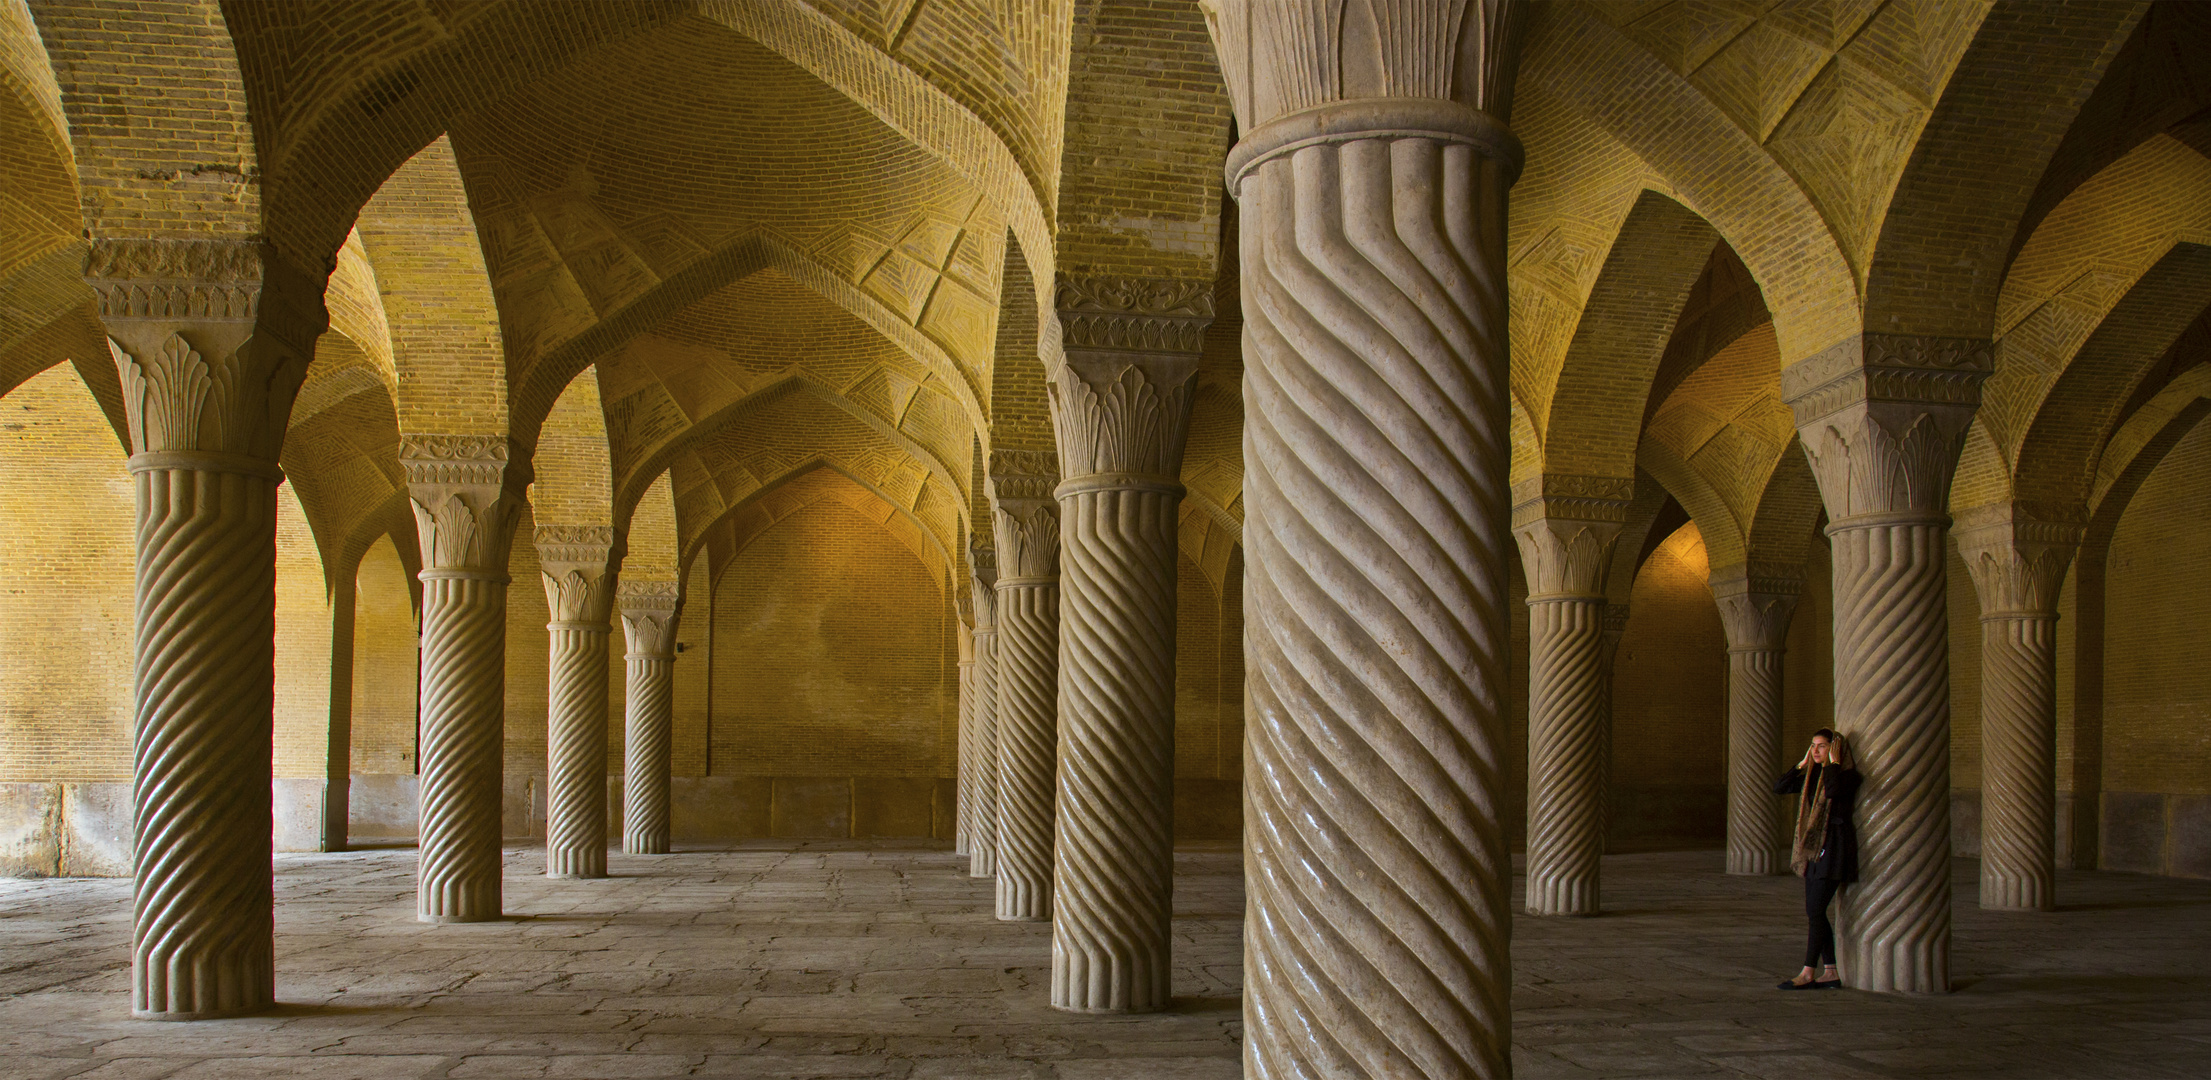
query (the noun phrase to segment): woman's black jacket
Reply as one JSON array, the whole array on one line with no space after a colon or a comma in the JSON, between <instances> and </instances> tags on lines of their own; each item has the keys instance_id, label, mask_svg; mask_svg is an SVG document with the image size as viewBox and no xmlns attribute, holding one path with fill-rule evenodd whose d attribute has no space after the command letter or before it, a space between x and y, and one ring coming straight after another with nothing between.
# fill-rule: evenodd
<instances>
[{"instance_id":1,"label":"woman's black jacket","mask_svg":"<svg viewBox=\"0 0 2211 1080\"><path fill-rule=\"evenodd\" d=\"M1811 767L1835 771L1827 778L1827 788L1831 802L1824 845L1818 857L1807 867L1805 875L1836 882L1855 882L1858 874L1858 841L1854 821L1854 803L1862 778L1855 769L1828 765ZM1804 768L1792 768L1776 781L1772 790L1778 795L1793 795L1803 792L1806 780Z\"/></svg>"}]
</instances>

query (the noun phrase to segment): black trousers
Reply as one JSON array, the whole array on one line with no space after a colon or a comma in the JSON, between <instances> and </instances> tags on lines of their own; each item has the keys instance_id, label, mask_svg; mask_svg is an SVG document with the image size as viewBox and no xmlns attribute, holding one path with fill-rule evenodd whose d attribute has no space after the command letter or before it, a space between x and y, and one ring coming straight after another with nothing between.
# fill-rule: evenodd
<instances>
[{"instance_id":1,"label":"black trousers","mask_svg":"<svg viewBox=\"0 0 2211 1080\"><path fill-rule=\"evenodd\" d=\"M1826 909L1846 883L1833 881L1808 873L1805 878L1806 911L1809 921L1809 934L1804 963L1806 967L1835 964L1835 933Z\"/></svg>"}]
</instances>

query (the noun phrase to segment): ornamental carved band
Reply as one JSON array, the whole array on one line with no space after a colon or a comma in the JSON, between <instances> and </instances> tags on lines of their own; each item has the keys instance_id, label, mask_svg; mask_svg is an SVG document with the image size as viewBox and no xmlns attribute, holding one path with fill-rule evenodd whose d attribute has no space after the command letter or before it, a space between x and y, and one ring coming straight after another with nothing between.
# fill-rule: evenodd
<instances>
[{"instance_id":1,"label":"ornamental carved band","mask_svg":"<svg viewBox=\"0 0 2211 1080\"><path fill-rule=\"evenodd\" d=\"M424 571L421 653L420 817L418 918L427 922L485 921L501 917L501 824L507 562L520 502L509 487L516 482L504 436L402 436L401 455L416 518Z\"/></svg>"},{"instance_id":2,"label":"ornamental carved band","mask_svg":"<svg viewBox=\"0 0 2211 1080\"><path fill-rule=\"evenodd\" d=\"M1508 510L1505 194L1518 169L1518 144L1499 122L1461 103L1400 97L1327 103L1375 71L1276 49L1340 21L1316 18L1317 4L1223 2L1207 12L1246 134L1231 155L1227 175L1244 208L1241 236L1246 355L1247 638L1245 1076L1257 1078L1505 1075L1510 1070L1508 854L1502 829ZM1390 64L1417 55L1441 94L1479 77L1486 13L1469 4L1413 5L1411 23L1376 46Z\"/></svg>"},{"instance_id":3,"label":"ornamental carved band","mask_svg":"<svg viewBox=\"0 0 2211 1080\"><path fill-rule=\"evenodd\" d=\"M1830 519L1833 565L1836 728L1851 741L1864 782L1859 799L1861 880L1844 892L1838 949L1844 981L1854 988L1899 992L1947 992L1950 936L1948 671L1945 600L1947 512L1951 477L1993 356L1987 341L1867 333L1844 341L1783 371L1782 384Z\"/></svg>"},{"instance_id":4,"label":"ornamental carved band","mask_svg":"<svg viewBox=\"0 0 2211 1080\"><path fill-rule=\"evenodd\" d=\"M1786 637L1801 592L1802 568L1757 564L1714 569L1711 586L1729 642L1727 873L1739 875L1779 874L1789 863L1782 843L1783 809L1770 793L1771 783L1781 764L1782 692Z\"/></svg>"},{"instance_id":5,"label":"ornamental carved band","mask_svg":"<svg viewBox=\"0 0 2211 1080\"><path fill-rule=\"evenodd\" d=\"M671 781L673 674L681 596L679 581L622 581L617 588L617 600L627 642L626 665L623 837L625 853L633 854L667 854L671 846Z\"/></svg>"},{"instance_id":6,"label":"ornamental carved band","mask_svg":"<svg viewBox=\"0 0 2211 1080\"><path fill-rule=\"evenodd\" d=\"M2055 515L2016 505L1997 505L1961 513L1954 533L1979 597L1982 627L1982 733L1984 753L1982 790L1981 907L1994 910L2053 910L2055 906L2056 624L2059 589L2085 532L2085 514Z\"/></svg>"}]
</instances>

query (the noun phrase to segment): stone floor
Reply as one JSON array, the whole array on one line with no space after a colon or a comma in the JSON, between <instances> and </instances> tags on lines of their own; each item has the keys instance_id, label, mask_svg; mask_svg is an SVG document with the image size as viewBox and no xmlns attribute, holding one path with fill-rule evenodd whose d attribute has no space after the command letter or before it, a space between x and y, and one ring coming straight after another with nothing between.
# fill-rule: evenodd
<instances>
[{"instance_id":1,"label":"stone floor","mask_svg":"<svg viewBox=\"0 0 2211 1080\"><path fill-rule=\"evenodd\" d=\"M1177 1009L1151 1018L1093 1018L1055 1013L1045 1005L1049 927L992 920L987 883L967 879L950 853L922 848L789 845L613 860L614 880L556 883L534 875L538 852L510 851L507 923L429 928L413 921L411 850L279 857L279 1011L269 1016L183 1026L127 1019L127 881L0 881L0 1076L12 1077L922 1077L1171 1080L1238 1076L1240 891L1234 851L1185 852L1178 860ZM1517 1073L1523 1078L1599 1076L2177 1077L2211 1075L2211 884L2102 873L2064 874L2058 914L1986 916L1973 906L1973 863L1958 863L1957 994L1928 999L1773 991L1800 946L1799 900L1790 879L1727 879L1715 852L1614 856L1605 861L1609 914L1589 920L1521 920L1515 927Z\"/></svg>"}]
</instances>

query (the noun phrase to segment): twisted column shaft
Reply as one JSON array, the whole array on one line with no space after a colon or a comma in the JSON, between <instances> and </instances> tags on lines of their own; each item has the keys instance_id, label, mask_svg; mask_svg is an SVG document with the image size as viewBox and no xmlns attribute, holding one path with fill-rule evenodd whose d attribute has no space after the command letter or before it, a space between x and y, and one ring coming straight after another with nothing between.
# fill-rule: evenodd
<instances>
[{"instance_id":1,"label":"twisted column shaft","mask_svg":"<svg viewBox=\"0 0 2211 1080\"><path fill-rule=\"evenodd\" d=\"M984 626L979 618L973 637L976 657L973 670L974 704L975 765L970 784L974 810L969 830L970 858L969 875L974 878L990 878L996 876L1000 810L999 773L1000 720L998 702L998 632Z\"/></svg>"},{"instance_id":2,"label":"twisted column shaft","mask_svg":"<svg viewBox=\"0 0 2211 1080\"><path fill-rule=\"evenodd\" d=\"M995 838L996 915L1002 920L1035 921L1049 919L1052 911L1053 776L1055 763L1059 587L1056 579L1002 579L997 586L999 624L998 655L999 694L997 748L999 802Z\"/></svg>"},{"instance_id":3,"label":"twisted column shaft","mask_svg":"<svg viewBox=\"0 0 2211 1080\"><path fill-rule=\"evenodd\" d=\"M132 971L134 1016L201 1020L255 1011L274 1003L271 805L276 467L266 462L217 463L209 455L141 453L130 460L138 499L134 717L135 871Z\"/></svg>"},{"instance_id":4,"label":"twisted column shaft","mask_svg":"<svg viewBox=\"0 0 2211 1080\"><path fill-rule=\"evenodd\" d=\"M607 876L607 780L608 642L611 630L605 623L557 622L550 624L546 874L558 878L598 878Z\"/></svg>"},{"instance_id":5,"label":"twisted column shaft","mask_svg":"<svg viewBox=\"0 0 2211 1080\"><path fill-rule=\"evenodd\" d=\"M975 771L978 765L974 710L974 667L972 637L970 633L959 634L961 651L957 672L958 700L957 725L957 768L954 855L972 856L971 828L975 813Z\"/></svg>"},{"instance_id":6,"label":"twisted column shaft","mask_svg":"<svg viewBox=\"0 0 2211 1080\"><path fill-rule=\"evenodd\" d=\"M421 648L419 761L418 918L426 922L468 922L498 919L501 914L501 798L504 713L504 679L507 582L504 576L426 569L421 574L423 584Z\"/></svg>"},{"instance_id":7,"label":"twisted column shaft","mask_svg":"<svg viewBox=\"0 0 2211 1080\"><path fill-rule=\"evenodd\" d=\"M1946 531L1938 521L1870 521L1832 525L1836 619L1835 676L1838 720L1860 760L1871 764L1859 795L1859 882L1844 892L1838 956L1856 988L1922 992L1947 989L1950 932L1949 735L1946 617Z\"/></svg>"},{"instance_id":8,"label":"twisted column shaft","mask_svg":"<svg viewBox=\"0 0 2211 1080\"><path fill-rule=\"evenodd\" d=\"M672 737L673 657L631 653L626 655L624 824L624 851L629 854L665 854L670 851L672 826L670 804Z\"/></svg>"},{"instance_id":9,"label":"twisted column shaft","mask_svg":"<svg viewBox=\"0 0 2211 1080\"><path fill-rule=\"evenodd\" d=\"M1165 1008L1171 995L1176 557L1176 513L1181 487L1090 486L1087 478L1061 486L1063 604L1059 701L1062 742L1057 777L1052 1005L1075 1011L1144 1012Z\"/></svg>"},{"instance_id":10,"label":"twisted column shaft","mask_svg":"<svg viewBox=\"0 0 2211 1080\"><path fill-rule=\"evenodd\" d=\"M671 849L672 832L670 800L672 740L673 671L680 604L680 583L673 581L623 581L616 590L626 637L624 851L630 854L667 854Z\"/></svg>"},{"instance_id":11,"label":"twisted column shaft","mask_svg":"<svg viewBox=\"0 0 2211 1080\"><path fill-rule=\"evenodd\" d=\"M1488 116L1446 100L1341 101L1247 129L1228 166L1244 210L1241 238L1245 320L1247 699L1246 785L1245 1076L1257 1078L1505 1075L1510 1071L1508 857L1501 821L1507 488L1504 194L1517 170L1517 142ZM1235 20L1215 24L1226 68L1247 62ZM1253 4L1249 19L1274 19L1282 9Z\"/></svg>"},{"instance_id":12,"label":"twisted column shaft","mask_svg":"<svg viewBox=\"0 0 2211 1080\"><path fill-rule=\"evenodd\" d=\"M1997 910L2047 911L2055 909L2055 615L2009 613L1983 617L1982 718L1983 766L1980 906Z\"/></svg>"},{"instance_id":13,"label":"twisted column shaft","mask_svg":"<svg viewBox=\"0 0 2211 1080\"><path fill-rule=\"evenodd\" d=\"M1593 914L1600 908L1599 866L1603 848L1604 777L1606 756L1602 644L1603 599L1586 597L1530 598L1529 765L1528 835L1526 865L1526 910L1537 915Z\"/></svg>"},{"instance_id":14,"label":"twisted column shaft","mask_svg":"<svg viewBox=\"0 0 2211 1080\"><path fill-rule=\"evenodd\" d=\"M1785 654L1782 650L1759 648L1731 648L1729 654L1728 777L1726 872L1733 875L1767 875L1781 872L1789 864L1778 846L1783 826L1781 805L1771 793L1780 751L1781 694Z\"/></svg>"}]
</instances>

